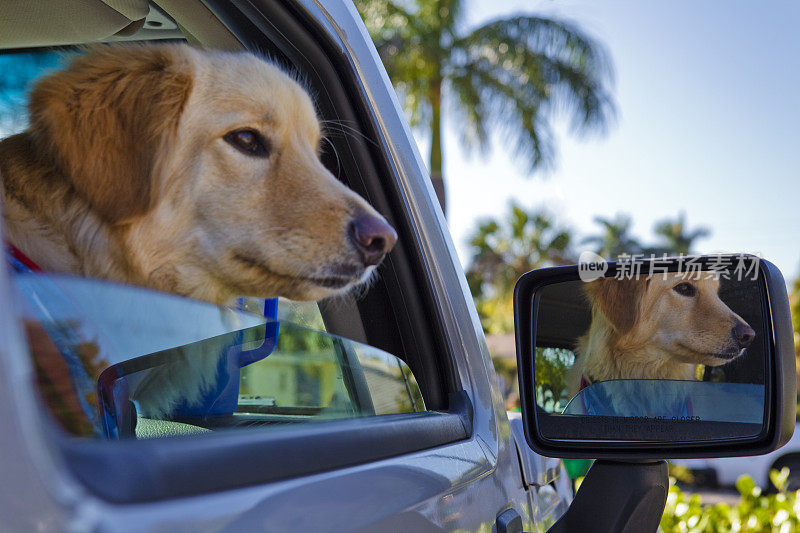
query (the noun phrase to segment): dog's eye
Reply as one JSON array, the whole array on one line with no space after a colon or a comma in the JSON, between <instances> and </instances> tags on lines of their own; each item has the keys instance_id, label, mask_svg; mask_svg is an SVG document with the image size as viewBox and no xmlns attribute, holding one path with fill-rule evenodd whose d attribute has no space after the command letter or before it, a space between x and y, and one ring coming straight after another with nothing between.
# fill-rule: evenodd
<instances>
[{"instance_id":1,"label":"dog's eye","mask_svg":"<svg viewBox=\"0 0 800 533\"><path fill-rule=\"evenodd\" d=\"M267 157L270 151L268 143L262 135L256 131L251 129L242 129L229 132L223 137L224 140L245 154L258 157Z\"/></svg>"},{"instance_id":2,"label":"dog's eye","mask_svg":"<svg viewBox=\"0 0 800 533\"><path fill-rule=\"evenodd\" d=\"M683 296L691 297L695 296L696 292L696 288L692 284L683 282L673 287L674 291Z\"/></svg>"}]
</instances>

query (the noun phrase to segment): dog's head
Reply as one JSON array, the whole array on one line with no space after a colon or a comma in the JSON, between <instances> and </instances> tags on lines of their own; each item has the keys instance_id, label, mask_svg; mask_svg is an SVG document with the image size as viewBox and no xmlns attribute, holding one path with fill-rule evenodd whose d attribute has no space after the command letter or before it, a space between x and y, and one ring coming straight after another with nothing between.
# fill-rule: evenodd
<instances>
[{"instance_id":1,"label":"dog's head","mask_svg":"<svg viewBox=\"0 0 800 533\"><path fill-rule=\"evenodd\" d=\"M587 292L596 312L600 312L616 333L616 346L626 349L659 354L684 363L719 366L744 353L755 337L753 329L718 297L719 281L715 279L700 279L680 273L671 273L665 277L659 274L649 278L629 279L602 278L587 284Z\"/></svg>"},{"instance_id":2,"label":"dog's head","mask_svg":"<svg viewBox=\"0 0 800 533\"><path fill-rule=\"evenodd\" d=\"M277 67L250 54L198 50L185 45L99 47L74 60L67 69L42 78L31 94L31 132L40 151L49 155L99 218L116 229L132 267L142 272L144 282L160 289L213 300L223 300L236 295L283 296L295 299L317 299L336 294L366 281L397 240L395 231L368 203L336 179L320 162L322 133L312 100L299 83Z\"/></svg>"}]
</instances>

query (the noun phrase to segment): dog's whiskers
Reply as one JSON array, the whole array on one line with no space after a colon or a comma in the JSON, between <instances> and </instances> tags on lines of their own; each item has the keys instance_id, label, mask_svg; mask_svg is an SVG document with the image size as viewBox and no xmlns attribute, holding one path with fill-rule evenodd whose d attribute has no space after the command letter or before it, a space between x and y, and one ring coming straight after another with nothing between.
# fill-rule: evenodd
<instances>
[{"instance_id":1,"label":"dog's whiskers","mask_svg":"<svg viewBox=\"0 0 800 533\"><path fill-rule=\"evenodd\" d=\"M336 164L337 172L337 176L341 168L341 164L340 159L338 153L334 144L329 138L323 136L323 140L328 143L328 144L331 148L336 159Z\"/></svg>"},{"instance_id":2,"label":"dog's whiskers","mask_svg":"<svg viewBox=\"0 0 800 533\"><path fill-rule=\"evenodd\" d=\"M334 132L340 133L344 136L352 135L355 138L359 138L377 147L378 145L371 139L356 128L338 121L328 120L322 120L321 123L325 128L327 130Z\"/></svg>"}]
</instances>

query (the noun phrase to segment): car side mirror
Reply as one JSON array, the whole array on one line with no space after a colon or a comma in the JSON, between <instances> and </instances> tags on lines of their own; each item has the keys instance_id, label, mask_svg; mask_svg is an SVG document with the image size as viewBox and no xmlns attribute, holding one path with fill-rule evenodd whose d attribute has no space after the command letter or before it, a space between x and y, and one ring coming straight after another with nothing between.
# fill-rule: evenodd
<instances>
[{"instance_id":1,"label":"car side mirror","mask_svg":"<svg viewBox=\"0 0 800 533\"><path fill-rule=\"evenodd\" d=\"M529 446L545 456L632 459L752 455L772 452L790 439L795 425L796 391L795 358L786 285L780 271L770 262L748 255L718 255L594 263L534 270L519 278L514 293L516 340L524 429Z\"/></svg>"}]
</instances>

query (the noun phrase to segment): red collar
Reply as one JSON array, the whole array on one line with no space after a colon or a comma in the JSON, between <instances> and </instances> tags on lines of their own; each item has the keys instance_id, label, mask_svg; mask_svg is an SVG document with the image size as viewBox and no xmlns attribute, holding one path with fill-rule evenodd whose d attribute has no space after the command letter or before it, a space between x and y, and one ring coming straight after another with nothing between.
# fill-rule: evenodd
<instances>
[{"instance_id":1,"label":"red collar","mask_svg":"<svg viewBox=\"0 0 800 533\"><path fill-rule=\"evenodd\" d=\"M42 270L37 264L10 242L6 240L4 240L5 245L12 256L26 267L32 271L38 272Z\"/></svg>"},{"instance_id":2,"label":"red collar","mask_svg":"<svg viewBox=\"0 0 800 533\"><path fill-rule=\"evenodd\" d=\"M592 384L592 381L585 376L581 374L581 378L579 391L584 389Z\"/></svg>"}]
</instances>

